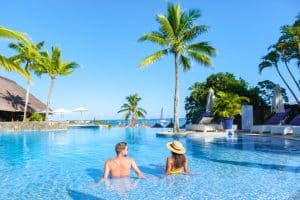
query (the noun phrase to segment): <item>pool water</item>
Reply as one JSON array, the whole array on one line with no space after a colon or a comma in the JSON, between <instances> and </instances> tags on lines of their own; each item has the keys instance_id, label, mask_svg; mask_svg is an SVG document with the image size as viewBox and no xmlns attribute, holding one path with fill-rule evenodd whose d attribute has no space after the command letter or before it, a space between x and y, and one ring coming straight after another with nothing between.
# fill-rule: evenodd
<instances>
[{"instance_id":1,"label":"pool water","mask_svg":"<svg viewBox=\"0 0 300 200\"><path fill-rule=\"evenodd\" d=\"M86 129L74 128L66 131L52 132L34 132L0 133L0 199L150 199L296 199L300 199L300 141L276 138L245 135L218 136L205 137L197 135L191 135L187 137L174 138L170 137L156 137L155 133L160 129L100 129L94 128ZM129 156L134 158L147 179L137 179L133 171L131 178L111 179L97 186L92 186L91 183L98 181L102 174L105 160L115 156L114 147L116 143L125 140L129 145ZM175 175L162 179L166 158L170 153L164 144L177 138L186 146L190 170L196 175Z\"/></svg>"}]
</instances>

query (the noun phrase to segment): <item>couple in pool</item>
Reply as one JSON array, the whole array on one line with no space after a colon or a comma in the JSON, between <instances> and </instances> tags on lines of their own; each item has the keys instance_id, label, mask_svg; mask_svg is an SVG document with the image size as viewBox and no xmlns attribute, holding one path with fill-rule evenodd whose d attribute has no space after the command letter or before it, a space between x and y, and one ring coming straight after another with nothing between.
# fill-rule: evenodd
<instances>
[{"instance_id":1,"label":"couple in pool","mask_svg":"<svg viewBox=\"0 0 300 200\"><path fill-rule=\"evenodd\" d=\"M104 173L102 177L99 182L105 181L109 176L110 174L112 178L129 177L131 168L133 169L139 178L144 178L143 173L139 169L136 163L133 158L126 157L128 153L128 147L126 142L121 142L115 145L115 150L117 155L115 158L109 159L105 162ZM184 173L189 173L187 157L185 155L185 149L182 144L178 141L174 141L166 144L167 148L171 151L172 155L167 158L165 172L165 176L176 174L182 174L184 170Z\"/></svg>"}]
</instances>

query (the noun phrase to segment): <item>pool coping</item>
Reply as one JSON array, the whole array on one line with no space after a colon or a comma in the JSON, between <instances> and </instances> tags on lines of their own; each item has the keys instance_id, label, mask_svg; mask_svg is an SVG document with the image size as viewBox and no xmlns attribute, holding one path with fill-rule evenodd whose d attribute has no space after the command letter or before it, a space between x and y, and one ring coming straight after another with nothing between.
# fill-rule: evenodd
<instances>
[{"instance_id":1,"label":"pool coping","mask_svg":"<svg viewBox=\"0 0 300 200\"><path fill-rule=\"evenodd\" d=\"M294 140L300 141L300 136L286 135L281 135L263 134L259 134L248 132L242 131L236 130L238 131L219 131L215 132L215 131L208 132L190 131L183 131L178 133L174 133L171 131L166 131L158 132L157 131L156 136L169 137L175 137L173 136L183 137L194 134L194 135L205 136L217 136L235 134L245 135L254 136L267 137L280 138Z\"/></svg>"}]
</instances>

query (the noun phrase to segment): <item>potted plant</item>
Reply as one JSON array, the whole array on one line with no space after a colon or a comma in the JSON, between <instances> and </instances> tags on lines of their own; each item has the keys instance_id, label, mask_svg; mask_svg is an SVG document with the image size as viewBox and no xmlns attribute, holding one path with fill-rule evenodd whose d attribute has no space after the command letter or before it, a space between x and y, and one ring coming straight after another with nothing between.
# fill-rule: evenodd
<instances>
[{"instance_id":1,"label":"potted plant","mask_svg":"<svg viewBox=\"0 0 300 200\"><path fill-rule=\"evenodd\" d=\"M233 120L236 115L241 114L242 110L242 103L245 102L249 102L249 98L237 95L237 94L230 93L218 92L214 104L214 114L221 118L223 123L224 129L232 129Z\"/></svg>"}]
</instances>

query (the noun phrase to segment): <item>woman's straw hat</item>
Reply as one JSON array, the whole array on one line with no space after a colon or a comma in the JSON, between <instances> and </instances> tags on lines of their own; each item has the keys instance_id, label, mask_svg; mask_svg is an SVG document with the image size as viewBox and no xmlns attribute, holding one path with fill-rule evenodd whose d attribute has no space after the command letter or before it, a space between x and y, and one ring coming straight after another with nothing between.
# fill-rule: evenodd
<instances>
[{"instance_id":1,"label":"woman's straw hat","mask_svg":"<svg viewBox=\"0 0 300 200\"><path fill-rule=\"evenodd\" d=\"M166 144L167 148L171 151L177 154L185 154L186 151L182 144L178 141L172 141L174 142L170 142Z\"/></svg>"}]
</instances>

